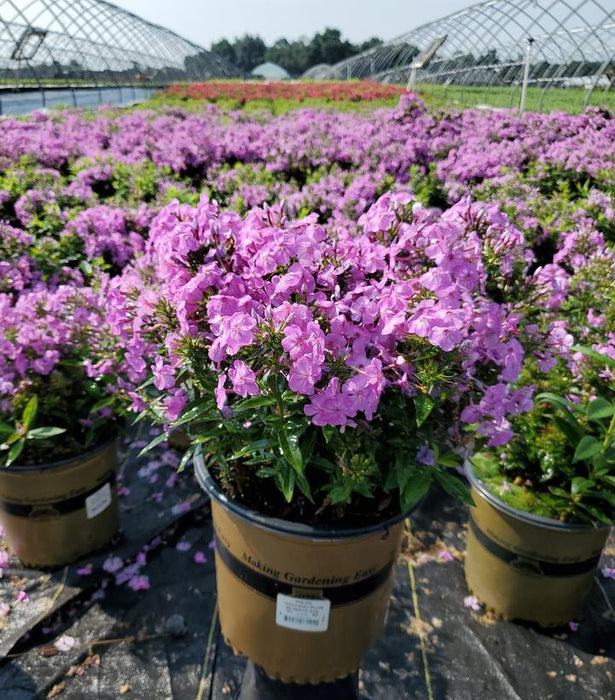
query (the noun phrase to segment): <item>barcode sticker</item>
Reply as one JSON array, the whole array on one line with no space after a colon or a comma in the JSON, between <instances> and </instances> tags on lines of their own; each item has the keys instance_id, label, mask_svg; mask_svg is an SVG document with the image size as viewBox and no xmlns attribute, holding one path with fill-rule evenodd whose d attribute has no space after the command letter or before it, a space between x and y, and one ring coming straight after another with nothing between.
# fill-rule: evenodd
<instances>
[{"instance_id":1,"label":"barcode sticker","mask_svg":"<svg viewBox=\"0 0 615 700\"><path fill-rule=\"evenodd\" d=\"M112 500L110 483L106 482L102 487L85 499L86 515L87 519L92 519L101 513L110 505Z\"/></svg>"},{"instance_id":2,"label":"barcode sticker","mask_svg":"<svg viewBox=\"0 0 615 700\"><path fill-rule=\"evenodd\" d=\"M331 604L329 600L321 599L293 597L278 593L276 600L276 625L299 631L315 632L327 631Z\"/></svg>"}]
</instances>

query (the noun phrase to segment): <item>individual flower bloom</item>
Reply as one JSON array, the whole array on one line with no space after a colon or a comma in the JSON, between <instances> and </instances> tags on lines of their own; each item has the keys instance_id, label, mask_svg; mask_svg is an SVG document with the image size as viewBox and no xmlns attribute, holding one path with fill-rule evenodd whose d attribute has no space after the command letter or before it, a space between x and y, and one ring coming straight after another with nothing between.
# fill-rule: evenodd
<instances>
[{"instance_id":1,"label":"individual flower bloom","mask_svg":"<svg viewBox=\"0 0 615 700\"><path fill-rule=\"evenodd\" d=\"M425 445L422 445L418 450L416 456L416 460L422 464L430 466L435 466L435 456L434 451Z\"/></svg>"},{"instance_id":2,"label":"individual flower bloom","mask_svg":"<svg viewBox=\"0 0 615 700\"><path fill-rule=\"evenodd\" d=\"M574 621L570 621L568 624L569 628L572 632L577 632L579 628L579 623L578 623Z\"/></svg>"},{"instance_id":3,"label":"individual flower bloom","mask_svg":"<svg viewBox=\"0 0 615 700\"><path fill-rule=\"evenodd\" d=\"M454 561L454 556L449 550L445 549L443 550L442 550L438 553L437 558L439 561L446 562Z\"/></svg>"},{"instance_id":4,"label":"individual flower bloom","mask_svg":"<svg viewBox=\"0 0 615 700\"><path fill-rule=\"evenodd\" d=\"M320 392L312 396L310 404L304 406L304 413L312 418L313 424L318 426L333 425L344 426L348 424L348 419L356 416L356 410L353 406L349 406L348 396L341 393L339 386L339 378L333 377L326 388Z\"/></svg>"},{"instance_id":5,"label":"individual flower bloom","mask_svg":"<svg viewBox=\"0 0 615 700\"><path fill-rule=\"evenodd\" d=\"M110 556L103 562L102 566L103 570L110 573L114 573L120 570L123 566L123 561L120 557L116 556Z\"/></svg>"},{"instance_id":6,"label":"individual flower bloom","mask_svg":"<svg viewBox=\"0 0 615 700\"><path fill-rule=\"evenodd\" d=\"M181 552L184 552L188 550L193 546L190 542L184 540L180 540L176 545L176 549Z\"/></svg>"},{"instance_id":7,"label":"individual flower bloom","mask_svg":"<svg viewBox=\"0 0 615 700\"><path fill-rule=\"evenodd\" d=\"M359 369L355 375L345 382L342 389L343 393L353 398L354 408L363 412L367 420L371 420L378 406L384 383L384 378L382 370L382 364L379 359L375 358L366 367Z\"/></svg>"},{"instance_id":8,"label":"individual flower bloom","mask_svg":"<svg viewBox=\"0 0 615 700\"><path fill-rule=\"evenodd\" d=\"M20 589L17 593L16 598L17 602L25 603L29 603L30 602L30 598L28 594L24 591Z\"/></svg>"},{"instance_id":9,"label":"individual flower bloom","mask_svg":"<svg viewBox=\"0 0 615 700\"><path fill-rule=\"evenodd\" d=\"M315 384L320 378L322 374L322 362L317 362L312 354L306 354L294 361L288 374L288 384L290 389L297 393L311 396L315 390Z\"/></svg>"},{"instance_id":10,"label":"individual flower bloom","mask_svg":"<svg viewBox=\"0 0 615 700\"><path fill-rule=\"evenodd\" d=\"M146 553L142 551L137 554L136 559L136 563L140 565L140 566L144 566L147 562L146 555Z\"/></svg>"},{"instance_id":11,"label":"individual flower bloom","mask_svg":"<svg viewBox=\"0 0 615 700\"><path fill-rule=\"evenodd\" d=\"M216 543L215 538L209 542L208 547L209 549L214 550L216 549Z\"/></svg>"},{"instance_id":12,"label":"individual flower bloom","mask_svg":"<svg viewBox=\"0 0 615 700\"><path fill-rule=\"evenodd\" d=\"M131 577L128 581L128 587L132 589L133 591L146 590L150 589L150 583L148 575L136 575Z\"/></svg>"},{"instance_id":13,"label":"individual flower bloom","mask_svg":"<svg viewBox=\"0 0 615 700\"><path fill-rule=\"evenodd\" d=\"M260 390L257 384L255 375L251 368L244 362L240 360L236 360L228 372L228 376L233 386L233 390L242 397L253 396L260 394Z\"/></svg>"},{"instance_id":14,"label":"individual flower bloom","mask_svg":"<svg viewBox=\"0 0 615 700\"><path fill-rule=\"evenodd\" d=\"M471 595L465 597L463 602L465 607L474 611L475 612L480 612L482 608L481 604L476 596Z\"/></svg>"},{"instance_id":15,"label":"individual flower bloom","mask_svg":"<svg viewBox=\"0 0 615 700\"><path fill-rule=\"evenodd\" d=\"M61 652L66 652L73 648L76 643L76 639L69 635L62 635L54 642L54 646Z\"/></svg>"},{"instance_id":16,"label":"individual flower bloom","mask_svg":"<svg viewBox=\"0 0 615 700\"><path fill-rule=\"evenodd\" d=\"M605 567L601 568L601 573L603 577L608 578L615 580L615 568Z\"/></svg>"},{"instance_id":17,"label":"individual flower bloom","mask_svg":"<svg viewBox=\"0 0 615 700\"><path fill-rule=\"evenodd\" d=\"M122 486L117 489L118 496L123 497L129 496L131 492L129 488L125 486Z\"/></svg>"},{"instance_id":18,"label":"individual flower bloom","mask_svg":"<svg viewBox=\"0 0 615 700\"><path fill-rule=\"evenodd\" d=\"M185 392L181 389L171 390L169 397L168 395L163 402L166 412L167 419L171 422L173 422L179 418L187 402L188 398Z\"/></svg>"},{"instance_id":19,"label":"individual flower bloom","mask_svg":"<svg viewBox=\"0 0 615 700\"><path fill-rule=\"evenodd\" d=\"M172 507L171 511L173 515L178 515L189 512L191 509L191 501L184 501L177 504Z\"/></svg>"},{"instance_id":20,"label":"individual flower bloom","mask_svg":"<svg viewBox=\"0 0 615 700\"><path fill-rule=\"evenodd\" d=\"M81 576L88 576L92 574L93 568L93 564L89 563L84 566L77 569L76 573Z\"/></svg>"},{"instance_id":21,"label":"individual flower bloom","mask_svg":"<svg viewBox=\"0 0 615 700\"><path fill-rule=\"evenodd\" d=\"M194 559L195 563L199 564L203 564L208 562L207 558L203 552L201 551L196 551L194 554Z\"/></svg>"},{"instance_id":22,"label":"individual flower bloom","mask_svg":"<svg viewBox=\"0 0 615 700\"><path fill-rule=\"evenodd\" d=\"M503 480L499 491L500 495L504 495L504 494L509 492L513 490L512 489L510 485L507 481Z\"/></svg>"},{"instance_id":23,"label":"individual flower bloom","mask_svg":"<svg viewBox=\"0 0 615 700\"><path fill-rule=\"evenodd\" d=\"M170 474L165 483L166 488L173 488L176 484L178 480L178 475L174 472Z\"/></svg>"},{"instance_id":24,"label":"individual flower bloom","mask_svg":"<svg viewBox=\"0 0 615 700\"><path fill-rule=\"evenodd\" d=\"M223 373L218 377L217 386L214 390L214 394L216 399L216 403L218 410L222 411L226 405L227 395L224 386L226 379L226 375Z\"/></svg>"},{"instance_id":25,"label":"individual flower bloom","mask_svg":"<svg viewBox=\"0 0 615 700\"><path fill-rule=\"evenodd\" d=\"M10 560L8 552L4 551L0 551L0 571L4 569L8 569L10 566Z\"/></svg>"},{"instance_id":26,"label":"individual flower bloom","mask_svg":"<svg viewBox=\"0 0 615 700\"><path fill-rule=\"evenodd\" d=\"M226 349L226 354L231 355L235 355L241 348L251 344L254 339L254 330L256 326L256 321L248 314L241 312L237 312L228 317L224 317L220 324L220 333L218 339L222 347Z\"/></svg>"},{"instance_id":27,"label":"individual flower bloom","mask_svg":"<svg viewBox=\"0 0 615 700\"><path fill-rule=\"evenodd\" d=\"M159 354L155 359L154 365L152 367L152 372L154 379L154 384L157 389L161 391L175 387L175 373L171 366L165 364L162 357Z\"/></svg>"}]
</instances>

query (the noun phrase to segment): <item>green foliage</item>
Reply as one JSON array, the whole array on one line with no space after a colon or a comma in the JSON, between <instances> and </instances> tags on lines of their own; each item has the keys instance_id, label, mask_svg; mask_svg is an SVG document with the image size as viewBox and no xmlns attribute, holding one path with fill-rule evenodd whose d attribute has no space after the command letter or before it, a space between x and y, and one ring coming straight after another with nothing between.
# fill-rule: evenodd
<instances>
[{"instance_id":1,"label":"green foliage","mask_svg":"<svg viewBox=\"0 0 615 700\"><path fill-rule=\"evenodd\" d=\"M43 449L48 449L50 439L66 432L63 428L47 426L43 427L35 427L38 411L38 397L34 394L26 404L19 420L12 425L0 421L0 440L4 440L0 445L0 466L8 467L15 463L21 456L28 441L38 441Z\"/></svg>"},{"instance_id":2,"label":"green foliage","mask_svg":"<svg viewBox=\"0 0 615 700\"><path fill-rule=\"evenodd\" d=\"M611 385L608 396L569 397L549 391L539 393L533 410L516 418L514 424L516 435L499 453L482 453L473 459L477 474L497 496L517 508L564 521L572 520L611 523L615 518L615 386ZM590 357L599 369L615 369L615 361L589 348L579 347L574 349Z\"/></svg>"}]
</instances>

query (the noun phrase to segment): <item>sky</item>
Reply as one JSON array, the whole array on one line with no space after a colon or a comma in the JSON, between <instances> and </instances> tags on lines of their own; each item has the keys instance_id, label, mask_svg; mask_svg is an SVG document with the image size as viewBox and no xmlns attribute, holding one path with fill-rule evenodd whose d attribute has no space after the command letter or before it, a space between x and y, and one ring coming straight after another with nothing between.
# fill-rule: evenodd
<instances>
[{"instance_id":1,"label":"sky","mask_svg":"<svg viewBox=\"0 0 615 700\"><path fill-rule=\"evenodd\" d=\"M152 22L163 26L204 47L223 38L233 39L247 33L260 35L268 46L280 38L294 39L309 38L328 27L340 29L343 39L358 43L375 35L384 40L392 39L422 24L474 4L474 0L216 0L157 0L111 0L114 4Z\"/></svg>"}]
</instances>

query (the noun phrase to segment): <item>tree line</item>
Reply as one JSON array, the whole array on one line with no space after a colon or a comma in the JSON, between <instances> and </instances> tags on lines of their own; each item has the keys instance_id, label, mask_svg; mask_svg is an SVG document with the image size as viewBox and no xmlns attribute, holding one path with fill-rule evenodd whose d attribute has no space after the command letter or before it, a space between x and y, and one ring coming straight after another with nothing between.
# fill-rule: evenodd
<instances>
[{"instance_id":1,"label":"tree line","mask_svg":"<svg viewBox=\"0 0 615 700\"><path fill-rule=\"evenodd\" d=\"M310 41L301 39L289 42L286 38L279 39L268 47L260 36L247 34L230 42L227 38L212 44L209 50L246 73L263 62L272 62L284 67L293 78L299 76L311 67L320 64L334 64L382 43L381 39L374 37L357 45L342 39L340 30L328 28L321 33L316 33Z\"/></svg>"}]
</instances>

